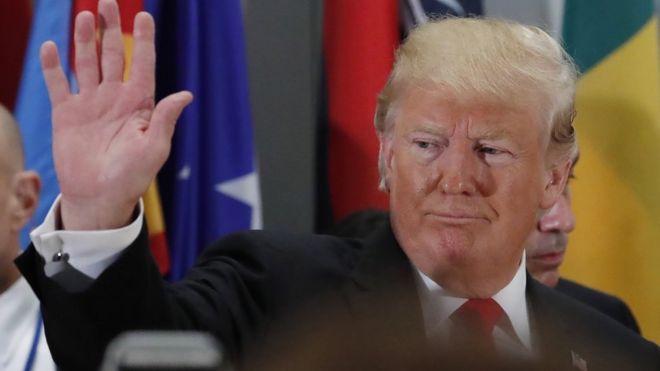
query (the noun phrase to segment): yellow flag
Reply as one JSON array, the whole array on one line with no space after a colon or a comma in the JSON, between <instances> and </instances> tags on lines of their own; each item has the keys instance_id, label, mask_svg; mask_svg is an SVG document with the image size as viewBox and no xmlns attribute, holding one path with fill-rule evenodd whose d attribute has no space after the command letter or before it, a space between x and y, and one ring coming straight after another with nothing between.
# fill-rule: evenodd
<instances>
[{"instance_id":1,"label":"yellow flag","mask_svg":"<svg viewBox=\"0 0 660 371\"><path fill-rule=\"evenodd\" d=\"M566 263L561 271L565 276L622 297L630 306L639 322L643 336L660 344L660 150L660 90L657 18L654 14L652 0L628 2L624 1L605 0L601 1L567 1L563 33L567 49L575 60L583 74L578 84L576 126L581 155L576 171L577 178L571 185L577 222L575 231L571 236Z\"/></svg>"}]
</instances>

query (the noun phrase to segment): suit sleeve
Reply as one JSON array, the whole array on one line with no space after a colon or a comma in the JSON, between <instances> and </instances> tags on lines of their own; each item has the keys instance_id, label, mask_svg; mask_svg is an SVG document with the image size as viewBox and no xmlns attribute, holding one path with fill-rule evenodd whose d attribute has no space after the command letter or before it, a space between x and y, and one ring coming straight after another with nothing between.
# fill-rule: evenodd
<instances>
[{"instance_id":1,"label":"suit sleeve","mask_svg":"<svg viewBox=\"0 0 660 371\"><path fill-rule=\"evenodd\" d=\"M98 369L107 344L121 332L132 330L178 330L182 329L207 331L219 338L230 359L235 359L254 334L260 320L263 309L261 294L263 277L259 258L247 252L250 241L240 237L225 239L225 254L216 254L217 249L224 250L220 245L207 249L211 251L184 281L176 284L169 284L163 281L156 265L149 252L147 231L144 227L138 237L85 291L73 292L44 275L44 260L32 246L16 260L17 264L40 300L48 342L55 361L62 370L89 370Z\"/></svg>"}]
</instances>

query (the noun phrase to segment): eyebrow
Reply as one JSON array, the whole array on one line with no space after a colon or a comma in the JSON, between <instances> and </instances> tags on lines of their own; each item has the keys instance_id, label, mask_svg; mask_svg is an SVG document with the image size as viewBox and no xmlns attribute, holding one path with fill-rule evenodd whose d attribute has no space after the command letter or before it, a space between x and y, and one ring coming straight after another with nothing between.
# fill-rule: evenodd
<instances>
[{"instance_id":1,"label":"eyebrow","mask_svg":"<svg viewBox=\"0 0 660 371\"><path fill-rule=\"evenodd\" d=\"M489 128L485 129L481 129L470 135L470 139L482 139L493 140L506 139L511 137L511 132L504 128Z\"/></svg>"},{"instance_id":2,"label":"eyebrow","mask_svg":"<svg viewBox=\"0 0 660 371\"><path fill-rule=\"evenodd\" d=\"M414 133L421 133L439 136L448 136L448 131L446 127L440 126L435 125L429 122L428 123L422 122L416 127L412 128L408 132L409 134Z\"/></svg>"}]
</instances>

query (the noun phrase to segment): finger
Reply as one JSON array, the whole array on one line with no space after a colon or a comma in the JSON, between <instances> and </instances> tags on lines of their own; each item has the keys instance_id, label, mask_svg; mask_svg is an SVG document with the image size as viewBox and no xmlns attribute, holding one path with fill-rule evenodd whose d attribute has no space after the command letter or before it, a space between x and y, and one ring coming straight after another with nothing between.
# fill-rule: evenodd
<instances>
[{"instance_id":1,"label":"finger","mask_svg":"<svg viewBox=\"0 0 660 371\"><path fill-rule=\"evenodd\" d=\"M95 23L93 14L88 11L83 11L77 15L75 22L75 32L74 36L75 46L75 55L76 75L81 92L96 87L99 81L98 60L96 45L95 30Z\"/></svg>"},{"instance_id":2,"label":"finger","mask_svg":"<svg viewBox=\"0 0 660 371\"><path fill-rule=\"evenodd\" d=\"M191 93L187 91L183 91L168 96L160 101L155 107L147 133L152 141L169 145L174 132L175 125L183 109L192 102L193 97Z\"/></svg>"},{"instance_id":3,"label":"finger","mask_svg":"<svg viewBox=\"0 0 660 371\"><path fill-rule=\"evenodd\" d=\"M133 54L129 80L133 84L138 85L146 94L153 95L154 90L155 68L155 47L154 42L155 27L153 17L149 14L145 12L140 12L135 17L133 34L134 42Z\"/></svg>"},{"instance_id":4,"label":"finger","mask_svg":"<svg viewBox=\"0 0 660 371\"><path fill-rule=\"evenodd\" d=\"M124 59L124 49L118 4L113 0L101 0L98 6L100 27L102 32L101 45L101 64L103 77L103 81L123 81Z\"/></svg>"},{"instance_id":5,"label":"finger","mask_svg":"<svg viewBox=\"0 0 660 371\"><path fill-rule=\"evenodd\" d=\"M70 89L68 81L61 65L56 44L51 41L47 41L41 46L40 53L40 59L43 73L51 103L53 108L70 96Z\"/></svg>"}]
</instances>

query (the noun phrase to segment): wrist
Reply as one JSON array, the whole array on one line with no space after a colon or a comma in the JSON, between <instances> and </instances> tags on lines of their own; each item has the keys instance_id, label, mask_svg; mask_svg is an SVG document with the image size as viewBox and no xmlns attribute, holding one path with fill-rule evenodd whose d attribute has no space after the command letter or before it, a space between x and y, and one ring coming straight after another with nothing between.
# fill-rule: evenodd
<instances>
[{"instance_id":1,"label":"wrist","mask_svg":"<svg viewBox=\"0 0 660 371\"><path fill-rule=\"evenodd\" d=\"M138 201L122 203L102 202L88 200L70 199L63 195L62 196L59 207L59 222L56 229L82 231L119 229L128 225L135 219Z\"/></svg>"}]
</instances>

